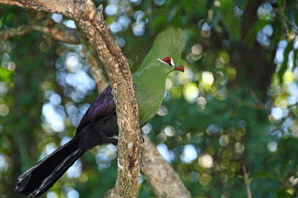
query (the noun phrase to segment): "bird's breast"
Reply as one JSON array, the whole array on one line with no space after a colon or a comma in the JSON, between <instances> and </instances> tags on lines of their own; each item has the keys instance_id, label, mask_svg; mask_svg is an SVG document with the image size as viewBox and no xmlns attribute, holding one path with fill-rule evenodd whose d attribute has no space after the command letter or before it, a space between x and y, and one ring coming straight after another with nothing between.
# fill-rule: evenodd
<instances>
[{"instance_id":1,"label":"bird's breast","mask_svg":"<svg viewBox=\"0 0 298 198\"><path fill-rule=\"evenodd\" d=\"M139 109L140 120L140 124L142 125L147 123L155 116L161 105L163 100L164 92L165 91L163 87L152 87L154 88L146 89L146 88L141 90L137 88L136 89L136 97Z\"/></svg>"}]
</instances>

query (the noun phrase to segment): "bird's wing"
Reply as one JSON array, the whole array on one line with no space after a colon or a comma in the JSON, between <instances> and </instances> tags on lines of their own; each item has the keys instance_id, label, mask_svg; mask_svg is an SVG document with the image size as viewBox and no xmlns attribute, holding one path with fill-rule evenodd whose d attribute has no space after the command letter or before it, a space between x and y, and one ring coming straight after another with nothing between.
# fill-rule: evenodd
<instances>
[{"instance_id":1,"label":"bird's wing","mask_svg":"<svg viewBox=\"0 0 298 198\"><path fill-rule=\"evenodd\" d=\"M116 108L113 100L112 89L109 85L96 99L95 101L89 108L86 112L79 124L77 131L79 131L86 126L91 123L95 122L96 120L100 120L109 115L115 112Z\"/></svg>"}]
</instances>

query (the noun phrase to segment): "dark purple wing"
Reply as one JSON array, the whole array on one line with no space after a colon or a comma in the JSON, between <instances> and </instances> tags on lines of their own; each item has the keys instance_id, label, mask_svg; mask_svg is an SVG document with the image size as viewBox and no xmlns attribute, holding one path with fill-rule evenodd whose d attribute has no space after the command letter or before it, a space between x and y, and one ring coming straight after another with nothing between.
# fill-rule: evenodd
<instances>
[{"instance_id":1,"label":"dark purple wing","mask_svg":"<svg viewBox=\"0 0 298 198\"><path fill-rule=\"evenodd\" d=\"M110 114L115 112L115 105L113 100L112 89L109 85L96 99L95 101L89 108L86 112L79 124L77 131L78 131L91 123L93 123L104 118L105 117L110 115Z\"/></svg>"}]
</instances>

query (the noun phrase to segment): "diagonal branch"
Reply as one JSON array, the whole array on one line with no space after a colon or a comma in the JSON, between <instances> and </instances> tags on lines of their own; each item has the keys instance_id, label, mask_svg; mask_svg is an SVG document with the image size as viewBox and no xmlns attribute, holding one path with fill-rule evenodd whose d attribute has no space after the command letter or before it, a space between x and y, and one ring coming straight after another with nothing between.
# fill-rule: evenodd
<instances>
[{"instance_id":1,"label":"diagonal branch","mask_svg":"<svg viewBox=\"0 0 298 198\"><path fill-rule=\"evenodd\" d=\"M244 174L244 179L246 187L247 192L247 196L248 198L252 198L252 194L250 186L251 180L249 177L249 175L247 174L245 166L242 166Z\"/></svg>"},{"instance_id":2,"label":"diagonal branch","mask_svg":"<svg viewBox=\"0 0 298 198\"><path fill-rule=\"evenodd\" d=\"M4 30L0 31L0 39L3 40L8 40L8 39L16 36L20 36L28 33L32 31L32 29L30 25L20 25L19 27L15 28L11 28Z\"/></svg>"},{"instance_id":3,"label":"diagonal branch","mask_svg":"<svg viewBox=\"0 0 298 198\"><path fill-rule=\"evenodd\" d=\"M140 132L138 120L138 109L134 95L134 91L129 67L127 61L120 48L115 41L109 28L103 18L101 6L96 9L92 1L88 0L84 1L56 0L0 0L0 3L20 6L20 7L62 14L74 20L79 28L85 33L90 43L86 42L85 34L80 33L80 41L83 45L83 50L86 60L96 81L98 75L101 75L96 62L98 62L98 55L104 64L107 70L113 90L114 100L117 108L117 112L119 131L119 136L118 151L119 155L118 166L118 176L115 188L109 191L105 196L113 197L137 197L140 161L139 159L140 155ZM143 173L151 184L157 197L191 197L178 175L166 161L161 156L154 145L146 135L143 153L143 159L145 166ZM43 27L35 30L44 32L48 29ZM97 51L97 58L94 49ZM52 31L48 30L51 34Z\"/></svg>"},{"instance_id":4,"label":"diagonal branch","mask_svg":"<svg viewBox=\"0 0 298 198\"><path fill-rule=\"evenodd\" d=\"M179 176L173 169L171 166L160 154L153 143L150 141L149 137L145 135L144 137L145 141L143 146L142 157L143 163L145 164L142 172L151 185L154 192L157 197L184 198L190 198L191 196L190 192L186 188L181 180Z\"/></svg>"},{"instance_id":5,"label":"diagonal branch","mask_svg":"<svg viewBox=\"0 0 298 198\"><path fill-rule=\"evenodd\" d=\"M288 19L286 15L285 16L284 12L277 8L275 8L274 11L280 15L288 24L290 24L295 31L296 33L298 30L298 28L295 23L294 23Z\"/></svg>"},{"instance_id":6,"label":"diagonal branch","mask_svg":"<svg viewBox=\"0 0 298 198\"><path fill-rule=\"evenodd\" d=\"M96 50L105 66L110 80L111 86L113 90L114 102L116 105L116 109L118 120L119 133L118 150L118 175L115 187L114 189L110 190L108 196L119 197L137 197L138 193L138 184L140 168L140 137L139 114L138 107L136 101L134 89L129 66L126 58L113 37L109 27L103 19L102 11L103 9L101 5L97 10L94 4L91 0L80 1L60 0L0 0L0 3L14 5L25 8L31 8L40 11L44 11L62 14L76 21L79 26L79 28L85 32L90 42Z\"/></svg>"},{"instance_id":7,"label":"diagonal branch","mask_svg":"<svg viewBox=\"0 0 298 198\"><path fill-rule=\"evenodd\" d=\"M3 40L7 40L15 36L20 36L29 33L33 31L38 31L45 34L49 35L55 39L59 41L64 42L70 44L79 44L79 37L76 29L69 28L62 24L57 24L51 19L49 18L39 23L27 25L19 25L21 26L15 28L11 28L0 31L0 39Z\"/></svg>"}]
</instances>

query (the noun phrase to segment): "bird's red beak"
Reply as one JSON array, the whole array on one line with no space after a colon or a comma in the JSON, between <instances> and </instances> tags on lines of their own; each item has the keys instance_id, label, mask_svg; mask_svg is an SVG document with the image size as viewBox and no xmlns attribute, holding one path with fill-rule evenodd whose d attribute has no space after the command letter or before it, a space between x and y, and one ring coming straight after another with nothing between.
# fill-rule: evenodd
<instances>
[{"instance_id":1,"label":"bird's red beak","mask_svg":"<svg viewBox=\"0 0 298 198\"><path fill-rule=\"evenodd\" d=\"M183 72L184 72L184 66L182 65L179 67L175 67L175 69L180 71Z\"/></svg>"}]
</instances>

